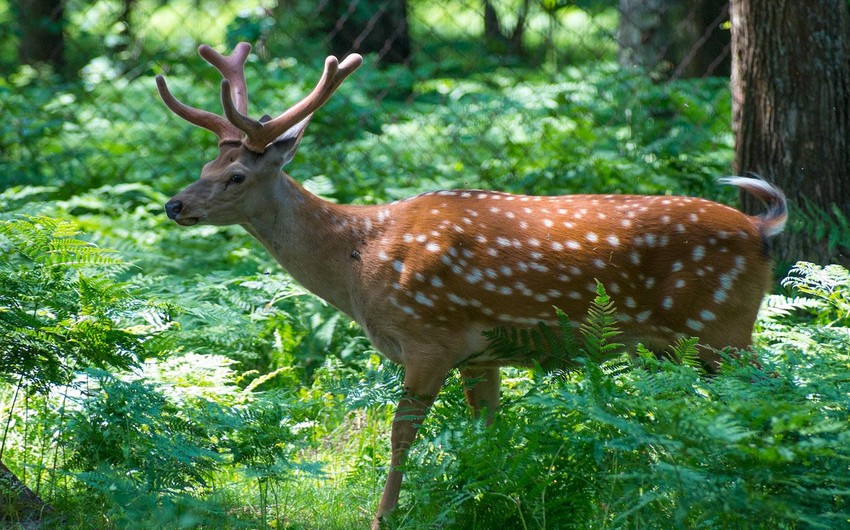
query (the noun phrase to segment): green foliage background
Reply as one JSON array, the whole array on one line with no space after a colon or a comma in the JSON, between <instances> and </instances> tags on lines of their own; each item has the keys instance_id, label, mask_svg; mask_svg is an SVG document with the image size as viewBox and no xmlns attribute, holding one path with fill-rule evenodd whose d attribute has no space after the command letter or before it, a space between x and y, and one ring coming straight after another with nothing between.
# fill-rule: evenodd
<instances>
[{"instance_id":1,"label":"green foliage background","mask_svg":"<svg viewBox=\"0 0 850 530\"><path fill-rule=\"evenodd\" d=\"M212 138L169 115L156 96L151 76L165 68L176 93L205 108L217 108L216 78L185 45L167 46L151 34L145 41L155 59L134 70L120 53L90 60L77 82L59 83L49 72L22 67L0 80L5 117L0 131L0 459L58 510L47 528L363 528L374 512L388 465L389 426L402 374L382 359L347 319L297 286L240 228L178 228L165 218L161 204L192 179L215 150ZM616 344L615 307L602 288L579 345L552 336L493 332L499 348L523 348L576 359L569 371L505 370L504 407L490 429L468 419L456 373L451 376L411 455L401 505L389 525L397 528L849 528L850 278L843 268L800 263L765 302L756 329L758 369L748 359L730 359L721 375L707 378L693 363L693 340L676 345L680 363L656 360L645 352L630 361ZM437 59L412 72L366 66L317 114L289 172L312 190L339 202L378 203L441 187L479 187L526 193L676 193L733 201L732 191L717 187L713 178L728 173L731 158L730 105L726 81L710 79L654 84L640 72L624 72L614 63L613 50L596 33L616 27L612 11L584 10L585 35L598 52L565 65L501 66L485 57L471 64L450 51L458 44L442 14L421 8L417 15L445 27L447 34L427 45ZM248 68L255 108L276 109L306 93L318 65L285 59L252 59ZM230 41L266 29L261 18L232 5L206 30ZM89 11L90 20L73 22L79 43L112 30ZM174 12L151 6L151 25L166 35L178 25Z\"/></svg>"}]
</instances>

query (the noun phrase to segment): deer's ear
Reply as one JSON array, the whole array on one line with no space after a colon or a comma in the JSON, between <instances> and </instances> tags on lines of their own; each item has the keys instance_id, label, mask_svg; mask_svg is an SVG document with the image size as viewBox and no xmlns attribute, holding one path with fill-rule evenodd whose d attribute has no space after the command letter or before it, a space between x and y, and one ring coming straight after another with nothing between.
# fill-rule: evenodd
<instances>
[{"instance_id":1,"label":"deer's ear","mask_svg":"<svg viewBox=\"0 0 850 530\"><path fill-rule=\"evenodd\" d=\"M282 167L291 161L294 156L303 137L304 132L309 122L312 115L306 118L289 129L275 139L272 143L267 146L264 156L270 164L274 164L278 168Z\"/></svg>"}]
</instances>

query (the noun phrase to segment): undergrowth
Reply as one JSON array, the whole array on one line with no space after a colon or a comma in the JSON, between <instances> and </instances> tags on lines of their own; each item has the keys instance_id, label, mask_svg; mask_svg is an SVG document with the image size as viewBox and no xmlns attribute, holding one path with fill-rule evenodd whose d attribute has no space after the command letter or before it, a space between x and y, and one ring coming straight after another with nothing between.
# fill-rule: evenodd
<instances>
[{"instance_id":1,"label":"undergrowth","mask_svg":"<svg viewBox=\"0 0 850 530\"><path fill-rule=\"evenodd\" d=\"M513 387L491 429L459 418L463 412L437 407L408 467L409 494L397 519L397 528L725 528L850 528L850 346L850 278L846 269L799 263L784 282L791 294L769 296L761 317L757 351L761 369L753 363L752 355L727 359L719 375L710 377L700 371L695 360L694 340L684 340L674 348L676 361L660 360L643 349L634 360L619 355L599 363L596 356L616 347L610 323L614 308L601 290L583 330L584 341L574 369L564 372L514 373Z\"/></svg>"},{"instance_id":2,"label":"undergrowth","mask_svg":"<svg viewBox=\"0 0 850 530\"><path fill-rule=\"evenodd\" d=\"M173 118L158 100L150 77L56 86L20 72L0 81L9 112L0 139L0 460L56 509L56 519L43 521L46 528L231 528L348 529L368 526L386 477L392 412L401 388L402 372L372 351L363 333L332 308L305 292L238 228L176 228L163 216L162 203L194 178L214 146L207 134ZM677 361L656 359L643 350L632 360L616 343L615 309L601 286L590 315L568 315L582 324L580 339L545 328L530 331L494 330L489 337L502 353L542 359L540 370L504 370L503 406L492 428L468 419L458 374L452 374L411 453L400 507L389 523L390 528L849 528L850 279L845 268L800 263L783 282L783 294L767 297L757 323L755 353L728 359L719 375L700 373L692 338L675 345ZM604 62L566 66L553 75L499 69L456 77L448 74L404 79L406 96L374 106L374 87L395 86L398 70L362 70L314 119L291 170L309 189L340 202L376 203L438 188L483 187L526 193L677 193L732 201L733 191L717 189L713 178L727 173L731 159L730 100L723 80L692 80L660 85ZM308 79L287 63L251 62L248 76L266 83L255 98L258 108L273 109L306 93ZM218 89L180 57L168 73L175 92L203 108L217 107ZM847 246L847 223L812 209L803 229L834 246ZM574 326L566 314L557 313L563 332ZM181 147L179 158L163 146Z\"/></svg>"}]
</instances>

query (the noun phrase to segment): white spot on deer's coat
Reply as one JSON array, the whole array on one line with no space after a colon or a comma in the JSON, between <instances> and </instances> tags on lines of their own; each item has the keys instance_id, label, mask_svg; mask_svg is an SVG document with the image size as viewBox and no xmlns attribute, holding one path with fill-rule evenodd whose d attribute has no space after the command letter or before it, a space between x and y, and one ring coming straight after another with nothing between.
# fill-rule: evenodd
<instances>
[{"instance_id":1,"label":"white spot on deer's coat","mask_svg":"<svg viewBox=\"0 0 850 530\"><path fill-rule=\"evenodd\" d=\"M587 240L594 243L598 241L598 237L595 233L591 232L590 232L585 235Z\"/></svg>"},{"instance_id":2,"label":"white spot on deer's coat","mask_svg":"<svg viewBox=\"0 0 850 530\"><path fill-rule=\"evenodd\" d=\"M704 325L700 322L692 319L688 319L685 324L691 329L695 331L700 331L703 329Z\"/></svg>"},{"instance_id":3,"label":"white spot on deer's coat","mask_svg":"<svg viewBox=\"0 0 850 530\"><path fill-rule=\"evenodd\" d=\"M563 245L559 242L555 241L551 243L551 246L552 250L556 251L560 251L564 249Z\"/></svg>"},{"instance_id":4,"label":"white spot on deer's coat","mask_svg":"<svg viewBox=\"0 0 850 530\"><path fill-rule=\"evenodd\" d=\"M415 301L420 304L425 305L429 307L434 307L434 302L431 300L421 292L416 292L414 298Z\"/></svg>"},{"instance_id":5,"label":"white spot on deer's coat","mask_svg":"<svg viewBox=\"0 0 850 530\"><path fill-rule=\"evenodd\" d=\"M440 288L444 286L443 282L440 277L436 276L435 276L431 278L430 282L432 286L436 288Z\"/></svg>"},{"instance_id":6,"label":"white spot on deer's coat","mask_svg":"<svg viewBox=\"0 0 850 530\"><path fill-rule=\"evenodd\" d=\"M613 246L618 246L619 244L619 240L618 236L612 234L606 237L607 242Z\"/></svg>"},{"instance_id":7,"label":"white spot on deer's coat","mask_svg":"<svg viewBox=\"0 0 850 530\"><path fill-rule=\"evenodd\" d=\"M474 284L482 280L483 276L481 270L477 268L473 268L465 277L468 282Z\"/></svg>"},{"instance_id":8,"label":"white spot on deer's coat","mask_svg":"<svg viewBox=\"0 0 850 530\"><path fill-rule=\"evenodd\" d=\"M581 247L579 243L573 240L565 241L565 245L569 248L573 250L579 250Z\"/></svg>"},{"instance_id":9,"label":"white spot on deer's coat","mask_svg":"<svg viewBox=\"0 0 850 530\"><path fill-rule=\"evenodd\" d=\"M682 270L683 270L683 264L679 261L677 261L673 263L672 268L671 267L672 272L678 272Z\"/></svg>"},{"instance_id":10,"label":"white spot on deer's coat","mask_svg":"<svg viewBox=\"0 0 850 530\"><path fill-rule=\"evenodd\" d=\"M705 321L712 321L716 319L716 315L712 312L708 310L702 310L700 313L700 318Z\"/></svg>"},{"instance_id":11,"label":"white spot on deer's coat","mask_svg":"<svg viewBox=\"0 0 850 530\"><path fill-rule=\"evenodd\" d=\"M549 219L543 219L543 223L546 227L550 228L555 224Z\"/></svg>"},{"instance_id":12,"label":"white spot on deer's coat","mask_svg":"<svg viewBox=\"0 0 850 530\"><path fill-rule=\"evenodd\" d=\"M673 306L673 298L668 296L663 299L661 304L664 309L671 309Z\"/></svg>"},{"instance_id":13,"label":"white spot on deer's coat","mask_svg":"<svg viewBox=\"0 0 850 530\"><path fill-rule=\"evenodd\" d=\"M448 293L447 297L450 301L460 306L467 306L468 304L467 300L464 299L460 297L453 293Z\"/></svg>"},{"instance_id":14,"label":"white spot on deer's coat","mask_svg":"<svg viewBox=\"0 0 850 530\"><path fill-rule=\"evenodd\" d=\"M436 243L432 242L430 242L426 245L425 249L432 252L436 252L440 250L440 246Z\"/></svg>"},{"instance_id":15,"label":"white spot on deer's coat","mask_svg":"<svg viewBox=\"0 0 850 530\"><path fill-rule=\"evenodd\" d=\"M692 255L693 261L698 261L702 260L705 256L705 247L701 245L696 245L692 251Z\"/></svg>"},{"instance_id":16,"label":"white spot on deer's coat","mask_svg":"<svg viewBox=\"0 0 850 530\"><path fill-rule=\"evenodd\" d=\"M640 313L639 313L635 316L635 320L640 323L643 323L647 321L650 317L652 313L650 310L646 310Z\"/></svg>"},{"instance_id":17,"label":"white spot on deer's coat","mask_svg":"<svg viewBox=\"0 0 850 530\"><path fill-rule=\"evenodd\" d=\"M399 260L395 260L392 265L394 270L395 270L400 273L403 273L405 268L403 263Z\"/></svg>"}]
</instances>

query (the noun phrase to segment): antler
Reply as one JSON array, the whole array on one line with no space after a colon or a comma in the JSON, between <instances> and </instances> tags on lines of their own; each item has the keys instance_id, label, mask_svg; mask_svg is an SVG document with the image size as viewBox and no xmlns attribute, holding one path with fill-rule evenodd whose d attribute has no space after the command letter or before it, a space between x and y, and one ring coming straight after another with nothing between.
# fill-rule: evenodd
<instances>
[{"instance_id":1,"label":"antler","mask_svg":"<svg viewBox=\"0 0 850 530\"><path fill-rule=\"evenodd\" d=\"M200 56L217 69L225 79L229 80L231 85L231 96L236 106L242 113L247 114L248 108L248 97L244 66L248 55L251 50L251 45L245 42L240 42L235 48L232 54L228 56L224 56L207 45L201 45L198 50Z\"/></svg>"},{"instance_id":2,"label":"antler","mask_svg":"<svg viewBox=\"0 0 850 530\"><path fill-rule=\"evenodd\" d=\"M244 65L251 48L250 44L244 42L237 45L231 55L225 56L206 45L201 45L198 50L199 54L222 74L221 96L225 117L186 105L175 98L170 92L162 75L157 75L156 82L161 98L174 113L193 124L214 132L220 139L219 143L240 142L253 152L262 153L268 144L295 125L308 118L329 99L347 77L362 64L362 57L357 54L350 55L341 63L332 55L326 59L323 74L316 86L309 95L274 119L266 121L255 120L248 116L248 99Z\"/></svg>"},{"instance_id":3,"label":"antler","mask_svg":"<svg viewBox=\"0 0 850 530\"><path fill-rule=\"evenodd\" d=\"M247 113L248 104L247 91L244 68L247 57L251 50L251 45L243 42L238 44L231 55L225 56L217 52L207 45L201 45L198 51L200 56L216 68L230 83L232 87L231 97L241 112ZM242 141L242 131L222 116L186 105L175 98L170 92L163 76L157 74L156 81L158 90L167 107L180 117L195 125L213 131L219 138L221 143Z\"/></svg>"},{"instance_id":4,"label":"antler","mask_svg":"<svg viewBox=\"0 0 850 530\"><path fill-rule=\"evenodd\" d=\"M239 106L239 101L234 102L231 94L237 91L232 89L230 79L222 80L222 102L225 114L229 122L245 133L246 137L243 142L246 148L261 154L269 143L292 127L310 116L319 108L325 104L346 78L362 64L362 57L358 54L351 54L340 64L335 56L330 56L326 59L323 73L317 85L309 95L274 119L264 122L250 118Z\"/></svg>"}]
</instances>

